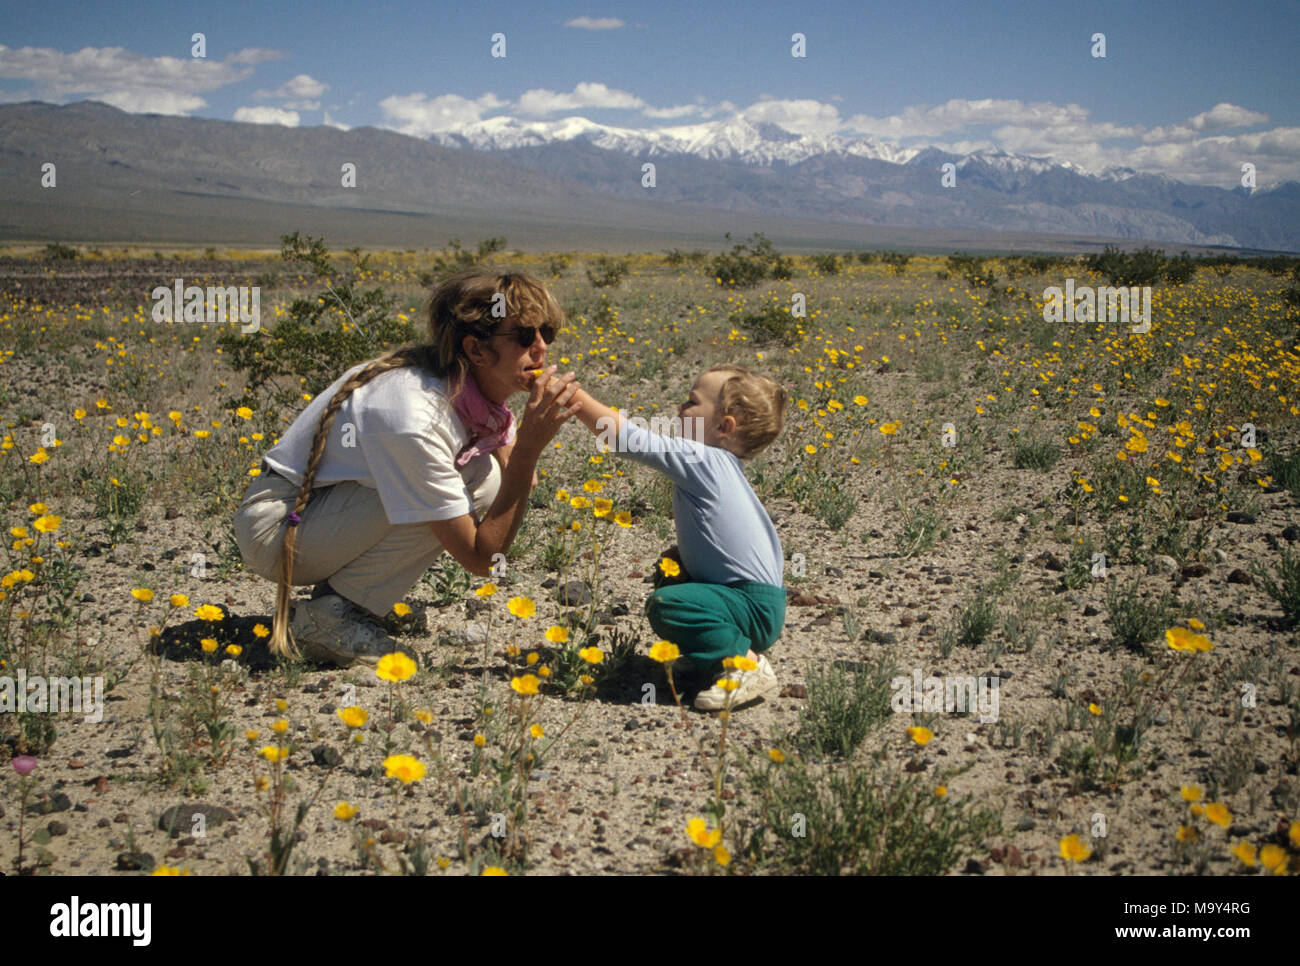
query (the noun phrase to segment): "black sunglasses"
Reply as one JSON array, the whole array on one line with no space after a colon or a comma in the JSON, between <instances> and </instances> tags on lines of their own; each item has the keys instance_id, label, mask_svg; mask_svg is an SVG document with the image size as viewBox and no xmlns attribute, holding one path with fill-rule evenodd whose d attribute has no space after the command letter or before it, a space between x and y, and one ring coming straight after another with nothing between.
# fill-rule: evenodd
<instances>
[{"instance_id":1,"label":"black sunglasses","mask_svg":"<svg viewBox=\"0 0 1300 966\"><path fill-rule=\"evenodd\" d=\"M510 330L490 333L481 338L495 338L501 336L515 336L519 345L524 348L530 347L535 340L537 333L540 331L543 340L548 346L554 342L558 334L557 329L554 325L547 324L540 327L522 326Z\"/></svg>"}]
</instances>

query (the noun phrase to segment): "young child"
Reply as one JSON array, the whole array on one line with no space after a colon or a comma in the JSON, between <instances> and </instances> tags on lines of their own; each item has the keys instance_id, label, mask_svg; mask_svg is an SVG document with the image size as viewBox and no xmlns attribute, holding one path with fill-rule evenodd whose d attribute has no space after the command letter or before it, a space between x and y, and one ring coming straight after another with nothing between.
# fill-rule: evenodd
<instances>
[{"instance_id":1,"label":"young child","mask_svg":"<svg viewBox=\"0 0 1300 966\"><path fill-rule=\"evenodd\" d=\"M742 367L723 364L701 373L680 408L681 436L649 433L580 389L575 395L578 417L591 430L612 440L617 430L615 451L662 473L673 481L673 508L681 565L689 580L657 588L646 601L646 613L657 635L676 644L693 665L701 670L719 668L726 658L748 658L751 669L733 668L723 676L739 682L730 701L733 708L773 694L779 685L764 652L780 637L785 621L784 556L775 527L745 477L740 460L751 458L778 437L783 424L784 392L775 382ZM729 693L717 684L697 694L695 708L712 711L724 708Z\"/></svg>"}]
</instances>

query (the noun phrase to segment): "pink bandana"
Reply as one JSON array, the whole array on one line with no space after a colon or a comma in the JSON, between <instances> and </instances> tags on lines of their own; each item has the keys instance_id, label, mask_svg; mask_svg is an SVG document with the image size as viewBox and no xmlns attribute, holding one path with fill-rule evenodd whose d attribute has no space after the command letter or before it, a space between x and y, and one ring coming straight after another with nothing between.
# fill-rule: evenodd
<instances>
[{"instance_id":1,"label":"pink bandana","mask_svg":"<svg viewBox=\"0 0 1300 966\"><path fill-rule=\"evenodd\" d=\"M477 456L490 452L504 445L512 444L515 439L515 417L506 405L492 402L483 395L477 382L471 373L464 381L463 386L453 405L472 438L469 443L458 455L455 463L461 467Z\"/></svg>"}]
</instances>

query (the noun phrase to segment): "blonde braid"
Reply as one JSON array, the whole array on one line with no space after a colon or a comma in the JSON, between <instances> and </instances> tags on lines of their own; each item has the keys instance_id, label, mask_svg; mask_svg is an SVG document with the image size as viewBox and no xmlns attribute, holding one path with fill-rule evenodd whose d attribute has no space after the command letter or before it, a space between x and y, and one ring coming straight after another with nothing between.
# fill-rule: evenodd
<instances>
[{"instance_id":1,"label":"blonde braid","mask_svg":"<svg viewBox=\"0 0 1300 966\"><path fill-rule=\"evenodd\" d=\"M300 515L310 500L315 478L325 451L328 435L338 411L354 391L387 372L406 367L428 365L428 351L422 345L395 350L373 361L346 380L330 400L320 418L311 448L307 466L292 512ZM298 653L289 628L289 614L297 525L286 526L282 546L276 608L273 619L273 631L269 644L270 653L279 657L297 657Z\"/></svg>"}]
</instances>

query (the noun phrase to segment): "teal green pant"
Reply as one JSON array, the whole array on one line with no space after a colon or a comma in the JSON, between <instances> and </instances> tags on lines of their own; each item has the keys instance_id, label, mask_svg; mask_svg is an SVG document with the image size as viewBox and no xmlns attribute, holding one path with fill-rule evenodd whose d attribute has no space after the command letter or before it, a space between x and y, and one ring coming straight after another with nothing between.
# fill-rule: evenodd
<instances>
[{"instance_id":1,"label":"teal green pant","mask_svg":"<svg viewBox=\"0 0 1300 966\"><path fill-rule=\"evenodd\" d=\"M661 586L646 599L645 612L654 630L660 637L677 645L683 655L701 670L716 666L726 657L744 655L750 648L758 654L770 648L781 635L785 621L786 597L784 588L758 582L744 581L722 584L689 581Z\"/></svg>"}]
</instances>

